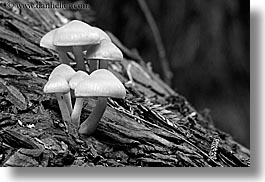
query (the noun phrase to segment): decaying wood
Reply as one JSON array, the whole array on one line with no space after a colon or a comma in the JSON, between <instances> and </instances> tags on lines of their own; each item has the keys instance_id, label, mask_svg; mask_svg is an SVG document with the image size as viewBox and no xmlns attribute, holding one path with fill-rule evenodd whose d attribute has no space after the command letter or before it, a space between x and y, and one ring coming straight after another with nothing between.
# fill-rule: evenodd
<instances>
[{"instance_id":1,"label":"decaying wood","mask_svg":"<svg viewBox=\"0 0 265 182\"><path fill-rule=\"evenodd\" d=\"M250 151L238 143L229 135L215 128L209 116L197 112L184 97L176 93L169 87L141 61L139 56L125 47L112 35L112 39L119 47L123 46L125 58L123 62L110 64L109 69L125 84L128 80L127 67L132 62L130 71L135 85L126 85L127 93L125 100L113 99L108 99L108 106L95 134L90 137L72 136L67 133L65 125L62 121L55 97L52 95L44 94L42 90L52 69L59 64L58 55L54 52L40 47L39 42L44 33L62 24L55 14L55 10L42 10L24 9L20 12L0 7L0 106L0 166L115 166L216 166L250 166ZM94 99L86 99L84 108L82 112L81 121L88 117L95 103Z\"/></svg>"}]
</instances>

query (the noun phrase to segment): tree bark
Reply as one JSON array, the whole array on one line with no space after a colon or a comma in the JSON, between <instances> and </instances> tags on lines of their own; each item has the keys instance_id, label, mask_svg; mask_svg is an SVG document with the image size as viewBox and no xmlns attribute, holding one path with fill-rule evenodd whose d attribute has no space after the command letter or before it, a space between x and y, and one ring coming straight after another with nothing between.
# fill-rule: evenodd
<instances>
[{"instance_id":1,"label":"tree bark","mask_svg":"<svg viewBox=\"0 0 265 182\"><path fill-rule=\"evenodd\" d=\"M43 88L53 68L59 64L58 53L40 47L39 42L42 36L48 31L62 24L55 14L55 10L47 9L40 11L32 9L21 9L20 14L0 6L0 94L0 166L99 166L178 166L182 167L191 166L197 167L244 166L250 166L250 154L249 150L235 141L230 135L215 128L208 115L198 113L185 98L177 93L168 86L139 59L139 55L123 46L112 34L112 39L122 50L126 49L124 53L125 59L120 63L114 63L109 66L109 70L113 72L124 84L129 81L126 68L132 62L130 71L135 85L126 86L127 93L125 100L113 99L108 99L108 105L95 133L91 136L86 138L78 136L73 136L67 133L67 128L61 117L55 96L43 94ZM86 98L81 117L81 123L89 116L95 104L95 100Z\"/></svg>"}]
</instances>

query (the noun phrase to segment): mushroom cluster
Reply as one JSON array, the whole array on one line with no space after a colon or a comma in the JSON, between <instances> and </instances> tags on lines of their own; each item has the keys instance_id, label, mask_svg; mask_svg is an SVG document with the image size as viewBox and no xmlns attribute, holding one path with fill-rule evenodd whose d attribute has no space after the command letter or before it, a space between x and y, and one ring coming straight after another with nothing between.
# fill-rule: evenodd
<instances>
[{"instance_id":1,"label":"mushroom cluster","mask_svg":"<svg viewBox=\"0 0 265 182\"><path fill-rule=\"evenodd\" d=\"M84 60L84 55L90 62L89 66L90 68L90 73L99 68L107 69L107 61L121 61L123 58L122 52L112 43L110 37L102 30L96 27L91 26L88 24L78 20L74 20L61 27L53 30L44 35L40 41L40 46L46 48L51 49L58 52L60 58L60 62L66 64L70 64L70 60L67 55L67 53L73 53L76 64L76 69L86 71Z\"/></svg>"},{"instance_id":2,"label":"mushroom cluster","mask_svg":"<svg viewBox=\"0 0 265 182\"><path fill-rule=\"evenodd\" d=\"M54 29L43 36L40 42L40 46L57 51L59 55L61 64L52 71L49 77L48 81L44 87L44 93L54 93L56 96L63 120L71 127L71 123L78 128L79 128L79 134L90 135L95 131L98 124L106 109L108 97L124 99L126 94L125 88L118 78L114 74L107 70L108 66L108 61L121 61L123 58L122 52L112 43L110 37L102 30L96 27L91 26L78 20L74 20L59 28ZM80 117L85 97L94 97L98 99L95 107L89 117L84 122L80 124ZM68 56L69 53L73 53L77 71L75 71L70 65L70 60ZM89 70L90 74L87 73L84 57L89 61ZM72 105L71 92L74 93L75 101L74 106Z\"/></svg>"}]
</instances>

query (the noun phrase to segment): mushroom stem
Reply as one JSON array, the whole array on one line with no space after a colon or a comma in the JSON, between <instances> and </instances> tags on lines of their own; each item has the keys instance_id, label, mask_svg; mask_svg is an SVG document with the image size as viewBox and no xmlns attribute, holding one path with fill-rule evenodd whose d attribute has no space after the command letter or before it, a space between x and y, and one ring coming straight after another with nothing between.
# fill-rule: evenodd
<instances>
[{"instance_id":1,"label":"mushroom stem","mask_svg":"<svg viewBox=\"0 0 265 182\"><path fill-rule=\"evenodd\" d=\"M83 54L83 50L81 46L73 46L73 53L75 57L75 62L76 60L77 66L76 64L77 69L84 71L86 71L85 67Z\"/></svg>"},{"instance_id":2,"label":"mushroom stem","mask_svg":"<svg viewBox=\"0 0 265 182\"><path fill-rule=\"evenodd\" d=\"M83 105L84 99L82 98L77 97L75 103L73 111L71 115L71 119L74 124L78 127L79 127L80 121L80 117Z\"/></svg>"},{"instance_id":3,"label":"mushroom stem","mask_svg":"<svg viewBox=\"0 0 265 182\"><path fill-rule=\"evenodd\" d=\"M72 112L72 106L71 95L70 90L68 93L64 94L66 104L69 111L70 116Z\"/></svg>"},{"instance_id":4,"label":"mushroom stem","mask_svg":"<svg viewBox=\"0 0 265 182\"><path fill-rule=\"evenodd\" d=\"M67 52L65 51L58 51L59 57L60 58L60 62L68 65L70 64L70 61L67 55Z\"/></svg>"},{"instance_id":5,"label":"mushroom stem","mask_svg":"<svg viewBox=\"0 0 265 182\"><path fill-rule=\"evenodd\" d=\"M108 61L106 60L101 60L99 63L99 69L107 69L108 67Z\"/></svg>"},{"instance_id":6,"label":"mushroom stem","mask_svg":"<svg viewBox=\"0 0 265 182\"><path fill-rule=\"evenodd\" d=\"M81 124L79 129L79 133L85 135L91 135L96 129L99 122L105 111L107 104L107 98L103 97L102 98L98 98L98 100L95 107L89 117Z\"/></svg>"},{"instance_id":7,"label":"mushroom stem","mask_svg":"<svg viewBox=\"0 0 265 182\"><path fill-rule=\"evenodd\" d=\"M127 86L133 86L134 88L135 84L133 80L133 78L131 72L132 67L132 63L129 63L126 70L127 72L127 76L128 74L129 81L128 81L124 84Z\"/></svg>"},{"instance_id":8,"label":"mushroom stem","mask_svg":"<svg viewBox=\"0 0 265 182\"><path fill-rule=\"evenodd\" d=\"M58 102L62 117L63 121L64 121L68 124L66 125L69 126L71 120L68 108L67 107L67 103L66 105L64 94L60 93L56 93L56 97Z\"/></svg>"},{"instance_id":9,"label":"mushroom stem","mask_svg":"<svg viewBox=\"0 0 265 182\"><path fill-rule=\"evenodd\" d=\"M92 73L94 71L98 69L98 60L94 59L90 59L90 73Z\"/></svg>"}]
</instances>

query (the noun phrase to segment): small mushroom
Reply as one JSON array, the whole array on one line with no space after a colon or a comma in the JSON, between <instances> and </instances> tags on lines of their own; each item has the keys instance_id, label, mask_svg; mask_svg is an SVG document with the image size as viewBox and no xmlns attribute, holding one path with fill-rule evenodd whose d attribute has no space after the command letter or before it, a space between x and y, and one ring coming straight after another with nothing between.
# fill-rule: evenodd
<instances>
[{"instance_id":1,"label":"small mushroom","mask_svg":"<svg viewBox=\"0 0 265 182\"><path fill-rule=\"evenodd\" d=\"M100 37L100 42L105 41L103 40L111 42L111 38L108 36L106 32L105 32L101 29L97 27L93 27L93 29L97 32ZM93 70L89 72L91 73L93 71L98 69L98 60L94 59L91 59L89 60L90 70Z\"/></svg>"},{"instance_id":2,"label":"small mushroom","mask_svg":"<svg viewBox=\"0 0 265 182\"><path fill-rule=\"evenodd\" d=\"M101 69L94 71L91 75L79 83L75 90L75 96L78 97L97 97L98 99L95 107L89 117L80 125L79 132L81 134L87 135L91 135L96 129L97 125L104 113L107 105L107 99L108 97L117 98L125 98L126 93L125 89L123 85L117 77L109 71L105 69Z\"/></svg>"},{"instance_id":3,"label":"small mushroom","mask_svg":"<svg viewBox=\"0 0 265 182\"><path fill-rule=\"evenodd\" d=\"M123 59L123 55L119 48L118 48L111 42L107 40L102 40L100 44L94 46L89 49L86 54L86 58L90 60L91 61L97 61L98 66L96 66L96 68L92 65L90 69L91 69L90 73L91 73L98 68L99 69L107 69L107 61L120 61Z\"/></svg>"},{"instance_id":4,"label":"small mushroom","mask_svg":"<svg viewBox=\"0 0 265 182\"><path fill-rule=\"evenodd\" d=\"M88 48L92 45L99 44L100 42L100 38L96 31L89 25L81 21L77 20L73 20L65 25L57 29L58 30L54 33L53 40L53 45L57 46L60 50L65 51L67 51L71 46L77 64L76 68L85 71L85 67L83 54L83 50L89 49Z\"/></svg>"},{"instance_id":5,"label":"small mushroom","mask_svg":"<svg viewBox=\"0 0 265 182\"><path fill-rule=\"evenodd\" d=\"M83 105L84 98L80 97L76 97L76 98L73 110L71 115L71 119L74 124L78 127L80 122L80 117ZM79 70L74 74L69 82L69 84L70 88L74 90L80 82L89 76L86 72Z\"/></svg>"},{"instance_id":6,"label":"small mushroom","mask_svg":"<svg viewBox=\"0 0 265 182\"><path fill-rule=\"evenodd\" d=\"M41 39L40 42L40 46L46 48L51 49L57 52L58 52L61 64L62 63L69 64L70 61L68 57L67 56L67 52L72 51L72 49L70 48L66 48L63 50L58 47L54 45L53 44L53 39L54 35L57 30L57 28L53 30L52 30L44 35Z\"/></svg>"},{"instance_id":7,"label":"small mushroom","mask_svg":"<svg viewBox=\"0 0 265 182\"><path fill-rule=\"evenodd\" d=\"M46 93L55 94L58 102L62 117L63 120L68 124L69 124L71 120L69 111L65 101L65 97L64 94L69 92L70 90L68 83L65 78L64 78L60 75L53 75L55 76L51 77L45 85L43 90L45 94Z\"/></svg>"},{"instance_id":8,"label":"small mushroom","mask_svg":"<svg viewBox=\"0 0 265 182\"><path fill-rule=\"evenodd\" d=\"M64 64L61 64L55 68L51 73L49 77L49 80L54 77L54 76L59 75L64 78L67 82L67 84L75 73L76 73L74 69L68 65ZM64 94L65 100L66 103L70 114L72 113L72 109L71 94L69 89L69 92L67 92Z\"/></svg>"}]
</instances>

